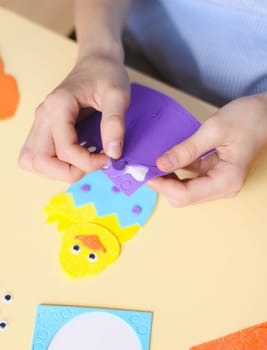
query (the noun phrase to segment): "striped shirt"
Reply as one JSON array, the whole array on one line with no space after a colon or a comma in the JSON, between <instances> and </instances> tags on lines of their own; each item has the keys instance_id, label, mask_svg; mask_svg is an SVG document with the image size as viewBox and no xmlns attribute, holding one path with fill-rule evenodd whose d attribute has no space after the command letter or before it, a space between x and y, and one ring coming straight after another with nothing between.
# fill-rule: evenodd
<instances>
[{"instance_id":1,"label":"striped shirt","mask_svg":"<svg viewBox=\"0 0 267 350\"><path fill-rule=\"evenodd\" d=\"M242 96L260 93L267 91L267 0L134 0L128 20L127 27L149 61L170 83L191 94L218 105L222 105L228 101Z\"/></svg>"}]
</instances>

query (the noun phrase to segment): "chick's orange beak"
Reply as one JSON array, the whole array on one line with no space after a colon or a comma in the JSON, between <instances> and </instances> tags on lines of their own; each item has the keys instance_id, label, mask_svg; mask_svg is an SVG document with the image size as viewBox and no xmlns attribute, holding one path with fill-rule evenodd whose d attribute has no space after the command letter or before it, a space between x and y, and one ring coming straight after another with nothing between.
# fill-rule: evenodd
<instances>
[{"instance_id":1,"label":"chick's orange beak","mask_svg":"<svg viewBox=\"0 0 267 350\"><path fill-rule=\"evenodd\" d=\"M101 252L106 253L106 249L105 248L100 241L97 235L79 235L74 238L80 241L88 248L94 250L103 251Z\"/></svg>"}]
</instances>

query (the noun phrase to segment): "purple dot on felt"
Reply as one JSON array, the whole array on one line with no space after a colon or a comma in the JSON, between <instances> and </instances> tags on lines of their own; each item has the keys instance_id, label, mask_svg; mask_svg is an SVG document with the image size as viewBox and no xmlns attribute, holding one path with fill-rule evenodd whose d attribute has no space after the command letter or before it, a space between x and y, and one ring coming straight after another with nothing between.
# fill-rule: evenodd
<instances>
[{"instance_id":1,"label":"purple dot on felt","mask_svg":"<svg viewBox=\"0 0 267 350\"><path fill-rule=\"evenodd\" d=\"M132 213L136 214L140 214L142 210L142 208L140 206L136 205L134 207L133 205L132 212Z\"/></svg>"},{"instance_id":2,"label":"purple dot on felt","mask_svg":"<svg viewBox=\"0 0 267 350\"><path fill-rule=\"evenodd\" d=\"M92 187L88 184L85 184L81 186L81 190L85 192L89 192L91 188Z\"/></svg>"},{"instance_id":3,"label":"purple dot on felt","mask_svg":"<svg viewBox=\"0 0 267 350\"><path fill-rule=\"evenodd\" d=\"M118 170L122 170L126 167L127 163L127 162L121 159L119 160L112 160L112 164L115 169Z\"/></svg>"},{"instance_id":4,"label":"purple dot on felt","mask_svg":"<svg viewBox=\"0 0 267 350\"><path fill-rule=\"evenodd\" d=\"M117 193L121 192L120 191L120 190L117 186L113 186L112 188L112 192Z\"/></svg>"}]
</instances>

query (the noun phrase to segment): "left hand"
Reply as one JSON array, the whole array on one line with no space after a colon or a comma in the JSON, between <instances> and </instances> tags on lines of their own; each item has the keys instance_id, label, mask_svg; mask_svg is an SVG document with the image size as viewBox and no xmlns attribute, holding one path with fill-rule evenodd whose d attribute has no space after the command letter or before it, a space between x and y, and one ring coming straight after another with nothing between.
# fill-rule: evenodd
<instances>
[{"instance_id":1,"label":"left hand","mask_svg":"<svg viewBox=\"0 0 267 350\"><path fill-rule=\"evenodd\" d=\"M188 168L197 172L197 176L191 179L181 180L177 177L169 176L157 178L148 182L149 186L166 197L173 206L179 207L236 195L240 191L243 186L251 163L260 149L267 144L267 94L240 98L229 103L219 110L201 126L197 132L188 139L177 145L158 158L157 165L160 170L167 172L173 172L179 169ZM216 153L210 155L200 160L201 155L216 147Z\"/></svg>"}]
</instances>

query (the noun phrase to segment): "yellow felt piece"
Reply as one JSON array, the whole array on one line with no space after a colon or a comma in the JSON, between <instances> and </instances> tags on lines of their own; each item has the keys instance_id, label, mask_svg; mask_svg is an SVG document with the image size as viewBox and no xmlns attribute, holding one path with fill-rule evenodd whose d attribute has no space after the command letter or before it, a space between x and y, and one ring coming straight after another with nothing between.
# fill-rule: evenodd
<instances>
[{"instance_id":1,"label":"yellow felt piece","mask_svg":"<svg viewBox=\"0 0 267 350\"><path fill-rule=\"evenodd\" d=\"M110 229L116 236L120 243L124 243L133 237L138 231L140 227L137 224L130 226L124 228L120 227L116 214L115 214L103 217L95 217L92 222L103 226Z\"/></svg>"},{"instance_id":2,"label":"yellow felt piece","mask_svg":"<svg viewBox=\"0 0 267 350\"><path fill-rule=\"evenodd\" d=\"M100 225L110 230L116 236L120 243L124 243L134 236L139 230L139 225L136 224L134 225L122 228L119 223L117 216L114 214L102 217L98 217L95 208L93 204L85 205L80 207L76 207L71 194L62 193L52 198L44 209L44 213L48 215L47 219L47 223L57 222L58 231L63 231L67 228L74 223L95 223Z\"/></svg>"},{"instance_id":3,"label":"yellow felt piece","mask_svg":"<svg viewBox=\"0 0 267 350\"><path fill-rule=\"evenodd\" d=\"M102 226L94 224L76 224L68 228L64 233L62 239L62 244L59 257L61 266L67 275L72 278L75 278L91 276L98 274L115 261L120 256L120 243L112 232Z\"/></svg>"},{"instance_id":4,"label":"yellow felt piece","mask_svg":"<svg viewBox=\"0 0 267 350\"><path fill-rule=\"evenodd\" d=\"M45 207L43 212L48 215L47 222L50 223L54 221L58 222L58 223L62 222L79 223L84 223L91 222L97 215L93 204L88 205L80 207L76 207L73 201L71 194L63 193L52 198Z\"/></svg>"}]
</instances>

